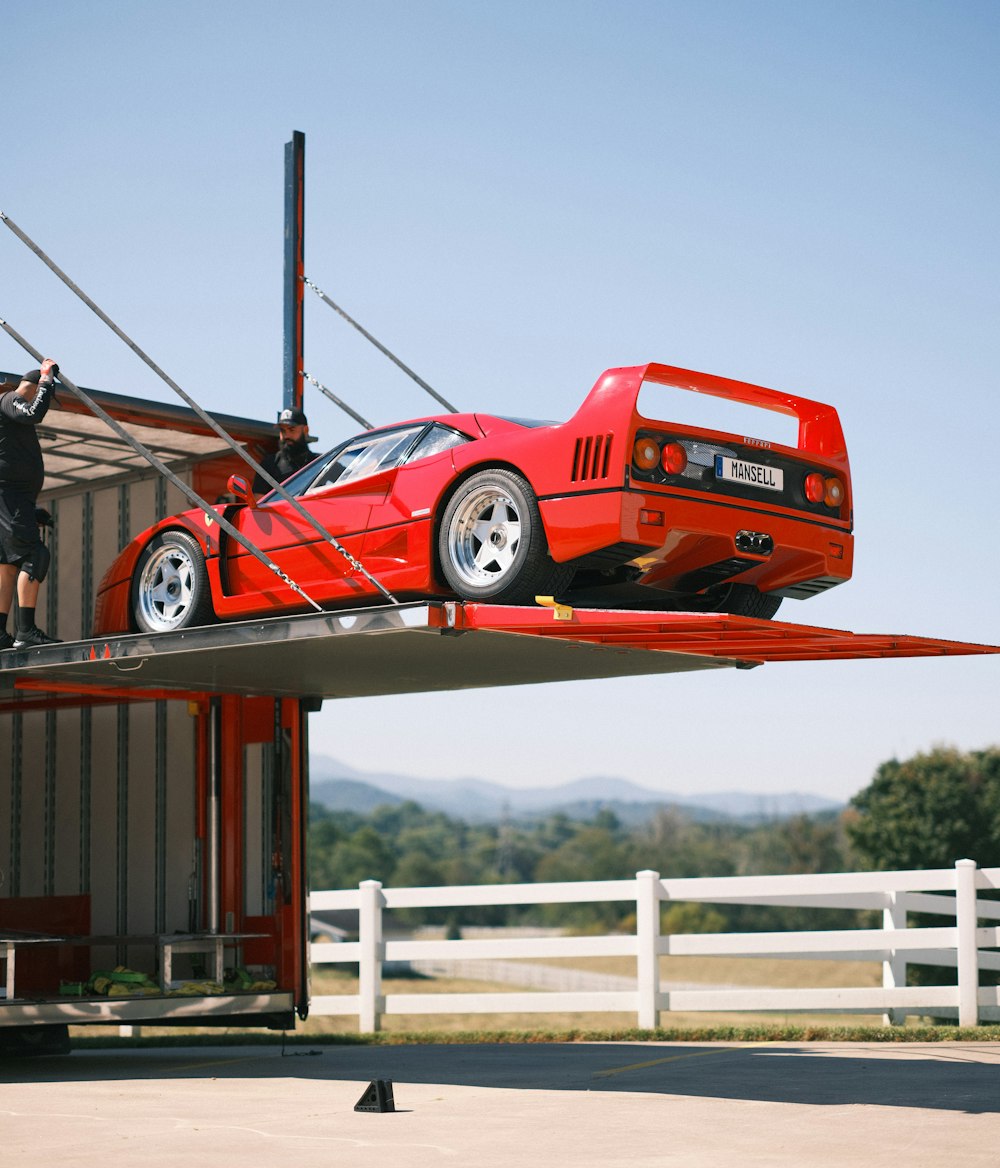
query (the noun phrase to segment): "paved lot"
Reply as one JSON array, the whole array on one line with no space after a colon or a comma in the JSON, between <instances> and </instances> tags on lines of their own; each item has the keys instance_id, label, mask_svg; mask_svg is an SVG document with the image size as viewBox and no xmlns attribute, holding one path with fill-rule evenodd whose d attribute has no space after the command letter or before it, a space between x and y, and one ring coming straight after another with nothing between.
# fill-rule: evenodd
<instances>
[{"instance_id":1,"label":"paved lot","mask_svg":"<svg viewBox=\"0 0 1000 1168\"><path fill-rule=\"evenodd\" d=\"M609 1044L374 1047L288 1047L227 1047L76 1052L68 1057L0 1061L0 1146L7 1164L88 1168L206 1164L216 1168L347 1166L394 1168L451 1164L469 1167L559 1165L642 1168L647 1165L692 1166L817 1165L995 1168L1000 1161L1000 1044ZM370 1079L393 1080L397 1113L356 1113L353 1108Z\"/></svg>"}]
</instances>

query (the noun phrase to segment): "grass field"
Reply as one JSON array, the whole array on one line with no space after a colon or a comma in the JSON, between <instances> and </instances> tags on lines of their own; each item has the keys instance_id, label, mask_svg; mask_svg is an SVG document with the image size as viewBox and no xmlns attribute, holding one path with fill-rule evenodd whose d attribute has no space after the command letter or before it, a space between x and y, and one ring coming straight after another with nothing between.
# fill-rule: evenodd
<instances>
[{"instance_id":1,"label":"grass field","mask_svg":"<svg viewBox=\"0 0 1000 1168\"><path fill-rule=\"evenodd\" d=\"M875 986L881 983L880 963L766 959L673 957L661 959L661 980L712 985L791 987ZM442 1032L567 1031L618 1030L636 1025L635 1013L618 1012L521 1014L515 1012L500 1014L385 1015L381 1026L386 1033L434 1030ZM738 1027L794 1024L808 1026L881 1025L881 1015L678 1013L662 1013L660 1026L673 1028ZM435 978L384 979L383 993L517 993L520 987L465 979ZM605 958L551 958L533 963L634 978L635 959L609 957ZM359 982L341 971L314 968L312 986L313 995L357 994ZM354 1017L312 1016L300 1028L303 1034L357 1033L357 1021Z\"/></svg>"},{"instance_id":2,"label":"grass field","mask_svg":"<svg viewBox=\"0 0 1000 1168\"><path fill-rule=\"evenodd\" d=\"M662 957L660 961L660 980L711 985L767 986L775 988L853 986L877 986L881 984L881 963L875 962L733 957ZM635 977L635 960L628 957L608 957L604 958L556 958L540 959L535 963L631 977Z\"/></svg>"}]
</instances>

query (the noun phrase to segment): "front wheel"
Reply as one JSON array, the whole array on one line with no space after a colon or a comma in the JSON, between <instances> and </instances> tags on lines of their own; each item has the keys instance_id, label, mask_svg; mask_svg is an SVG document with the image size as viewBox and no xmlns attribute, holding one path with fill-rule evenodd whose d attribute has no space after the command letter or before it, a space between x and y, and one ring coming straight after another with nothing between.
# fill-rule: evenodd
<instances>
[{"instance_id":1,"label":"front wheel","mask_svg":"<svg viewBox=\"0 0 1000 1168\"><path fill-rule=\"evenodd\" d=\"M528 482L520 474L500 468L475 473L458 488L445 509L439 529L438 549L442 572L449 587L461 598L514 604L531 602L536 595L556 594L567 586L575 570L551 560L536 498Z\"/></svg>"},{"instance_id":2,"label":"front wheel","mask_svg":"<svg viewBox=\"0 0 1000 1168\"><path fill-rule=\"evenodd\" d=\"M168 531L154 537L140 555L132 585L132 611L136 627L142 632L159 633L178 630L209 623L215 618L204 557L198 541L192 536L182 531Z\"/></svg>"}]
</instances>

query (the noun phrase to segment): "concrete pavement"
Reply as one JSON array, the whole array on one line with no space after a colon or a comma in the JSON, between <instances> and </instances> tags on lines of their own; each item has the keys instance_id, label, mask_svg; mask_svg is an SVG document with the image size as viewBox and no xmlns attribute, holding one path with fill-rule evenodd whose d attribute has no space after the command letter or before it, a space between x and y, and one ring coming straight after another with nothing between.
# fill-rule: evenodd
<instances>
[{"instance_id":1,"label":"concrete pavement","mask_svg":"<svg viewBox=\"0 0 1000 1168\"><path fill-rule=\"evenodd\" d=\"M218 1168L344 1166L364 1168L423 1168L441 1163L480 1168L560 1165L641 1168L648 1166L858 1166L995 1168L1000 1161L1000 1043L875 1044L580 1043L523 1045L327 1046L232 1046L76 1051L71 1056L0 1061L0 1145L9 1164L66 1168L164 1168L195 1163ZM356 1113L352 1108L374 1078L393 1080L396 1114Z\"/></svg>"}]
</instances>

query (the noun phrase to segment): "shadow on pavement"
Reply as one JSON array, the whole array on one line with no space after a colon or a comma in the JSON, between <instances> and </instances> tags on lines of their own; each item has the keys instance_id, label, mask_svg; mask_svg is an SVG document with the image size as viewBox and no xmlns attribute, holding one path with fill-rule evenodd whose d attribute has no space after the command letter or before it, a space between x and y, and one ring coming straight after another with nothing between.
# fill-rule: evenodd
<instances>
[{"instance_id":1,"label":"shadow on pavement","mask_svg":"<svg viewBox=\"0 0 1000 1168\"><path fill-rule=\"evenodd\" d=\"M373 1046L297 1047L284 1053L275 1047L206 1047L80 1051L63 1058L10 1059L0 1062L0 1083L88 1082L161 1079L246 1078L354 1080L389 1079L399 1084L418 1083L529 1090L622 1092L819 1105L861 1104L976 1113L1000 1113L1000 1050L994 1045L813 1045L637 1044L585 1044Z\"/></svg>"}]
</instances>

